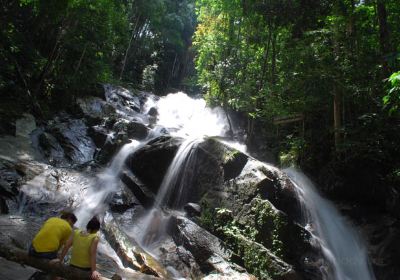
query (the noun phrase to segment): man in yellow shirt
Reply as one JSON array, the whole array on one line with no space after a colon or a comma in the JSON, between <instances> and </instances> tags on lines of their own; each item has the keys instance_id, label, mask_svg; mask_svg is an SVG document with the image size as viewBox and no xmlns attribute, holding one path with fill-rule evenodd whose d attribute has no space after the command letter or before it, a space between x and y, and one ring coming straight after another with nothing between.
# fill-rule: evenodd
<instances>
[{"instance_id":1,"label":"man in yellow shirt","mask_svg":"<svg viewBox=\"0 0 400 280\"><path fill-rule=\"evenodd\" d=\"M52 217L45 222L40 230L36 235L33 240L29 250L29 255L35 257L47 259L51 260L57 258L57 253L61 247L68 239L72 231L72 227L77 220L76 216L72 213L68 212L64 212L60 218L56 217Z\"/></svg>"}]
</instances>

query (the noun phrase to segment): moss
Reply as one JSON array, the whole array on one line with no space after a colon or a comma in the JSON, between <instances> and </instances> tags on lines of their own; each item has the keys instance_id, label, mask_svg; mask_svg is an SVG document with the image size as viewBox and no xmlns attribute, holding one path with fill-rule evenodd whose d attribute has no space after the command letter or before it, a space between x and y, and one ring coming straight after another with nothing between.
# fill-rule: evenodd
<instances>
[{"instance_id":1,"label":"moss","mask_svg":"<svg viewBox=\"0 0 400 280\"><path fill-rule=\"evenodd\" d=\"M226 150L223 156L223 163L225 164L229 162L233 161L240 152L236 150L232 150L226 149Z\"/></svg>"},{"instance_id":2,"label":"moss","mask_svg":"<svg viewBox=\"0 0 400 280\"><path fill-rule=\"evenodd\" d=\"M274 260L271 259L271 255L282 258L285 250L282 239L287 223L283 216L278 213L268 201L257 198L253 199L248 210L245 212L246 219L240 222L235 219L231 210L224 208L213 208L205 201L202 202L202 213L200 219L201 225L223 240L227 246L235 253L231 260L245 267L248 271L261 279L276 279L280 277L283 272L280 268L274 265Z\"/></svg>"},{"instance_id":3,"label":"moss","mask_svg":"<svg viewBox=\"0 0 400 280\"><path fill-rule=\"evenodd\" d=\"M283 218L271 205L268 201L257 198L253 200L253 205L251 210L255 216L254 239L258 241L259 240L262 244L271 249L272 252L279 257L282 258L284 257L284 245L282 239L287 222Z\"/></svg>"}]
</instances>

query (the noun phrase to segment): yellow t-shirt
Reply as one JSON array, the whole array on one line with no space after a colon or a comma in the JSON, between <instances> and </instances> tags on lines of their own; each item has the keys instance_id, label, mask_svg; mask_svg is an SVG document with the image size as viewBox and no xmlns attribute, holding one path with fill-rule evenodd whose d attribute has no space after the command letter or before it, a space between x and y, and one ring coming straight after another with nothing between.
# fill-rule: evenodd
<instances>
[{"instance_id":1,"label":"yellow t-shirt","mask_svg":"<svg viewBox=\"0 0 400 280\"><path fill-rule=\"evenodd\" d=\"M90 260L90 251L91 245L95 238L98 238L97 233L87 233L80 230L75 230L74 233L72 247L72 253L70 263L71 264L78 267L83 268L89 268L91 267Z\"/></svg>"},{"instance_id":2,"label":"yellow t-shirt","mask_svg":"<svg viewBox=\"0 0 400 280\"><path fill-rule=\"evenodd\" d=\"M33 240L32 244L35 251L40 253L47 252L54 252L58 251L60 247L64 244L71 234L72 229L69 223L65 219L54 217L47 220L42 227Z\"/></svg>"}]
</instances>

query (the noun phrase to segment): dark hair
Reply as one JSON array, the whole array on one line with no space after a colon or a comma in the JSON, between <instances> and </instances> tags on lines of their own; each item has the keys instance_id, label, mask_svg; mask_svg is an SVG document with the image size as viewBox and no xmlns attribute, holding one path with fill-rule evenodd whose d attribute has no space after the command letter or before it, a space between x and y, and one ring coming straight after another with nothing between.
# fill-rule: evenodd
<instances>
[{"instance_id":1,"label":"dark hair","mask_svg":"<svg viewBox=\"0 0 400 280\"><path fill-rule=\"evenodd\" d=\"M63 211L61 215L61 219L67 220L71 220L74 225L77 220L76 216L71 212Z\"/></svg>"},{"instance_id":2,"label":"dark hair","mask_svg":"<svg viewBox=\"0 0 400 280\"><path fill-rule=\"evenodd\" d=\"M96 216L94 216L88 223L86 227L87 231L90 232L97 232L100 228L100 222Z\"/></svg>"}]
</instances>

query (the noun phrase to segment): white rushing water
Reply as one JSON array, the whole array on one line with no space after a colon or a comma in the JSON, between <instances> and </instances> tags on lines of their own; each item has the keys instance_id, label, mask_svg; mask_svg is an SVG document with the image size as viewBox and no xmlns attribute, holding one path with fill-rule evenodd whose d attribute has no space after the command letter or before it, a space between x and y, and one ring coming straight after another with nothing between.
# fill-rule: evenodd
<instances>
[{"instance_id":1,"label":"white rushing water","mask_svg":"<svg viewBox=\"0 0 400 280\"><path fill-rule=\"evenodd\" d=\"M191 181L193 178L191 171L196 167L192 165L196 162L196 146L203 141L204 136L215 136L224 137L228 130L228 123L225 115L221 108L208 108L204 99L198 99L192 98L181 92L170 94L157 100L149 99L145 106L146 110L155 107L158 113L157 122L157 127L166 127L171 135L181 137L185 139L179 148L165 174L155 200L156 202L154 208L139 222L142 226L142 231L139 235L139 241L146 247L150 249L149 245L155 245L155 239L161 239L166 236L162 225L166 220L164 214L159 210L165 206L172 209L180 209L186 202L186 195L190 191Z\"/></svg>"},{"instance_id":2,"label":"white rushing water","mask_svg":"<svg viewBox=\"0 0 400 280\"><path fill-rule=\"evenodd\" d=\"M141 143L135 140L131 140L133 141L123 146L120 150L114 157L109 167L108 167L102 172L98 174L96 179L86 193L80 206L75 212L76 216L78 217L77 226L82 227L86 226L86 223L90 220L92 216L103 213L106 208L106 200L111 193L118 191L119 187L119 175L127 157L140 147Z\"/></svg>"},{"instance_id":3,"label":"white rushing water","mask_svg":"<svg viewBox=\"0 0 400 280\"><path fill-rule=\"evenodd\" d=\"M303 215L310 230L319 244L326 259L330 262L330 266L333 267L333 271L323 271L324 279L332 280L373 280L375 277L370 266L366 249L361 239L351 225L340 214L333 204L319 195L311 181L302 173L292 168L284 170L294 184L300 201L302 205L302 209Z\"/></svg>"},{"instance_id":4,"label":"white rushing water","mask_svg":"<svg viewBox=\"0 0 400 280\"><path fill-rule=\"evenodd\" d=\"M106 201L109 194L117 191L119 187L119 174L127 157L149 139L158 135L165 127L171 135L181 137L185 139L179 148L165 175L156 198L156 203L154 209L150 211L139 221L135 221L135 232L141 232L134 237L145 247L151 243L153 248L157 248L155 240L160 237L166 237L164 229L165 215L160 209L166 206L173 209L178 209L184 205L186 192L190 190L192 175L190 171L196 159L196 146L207 136L225 137L229 127L225 114L221 109L208 109L203 99L194 99L181 92L158 98L149 98L144 107L145 114L152 107L156 108L158 113L156 125L148 139L143 142L134 141L123 147L113 160L111 165L101 173L92 187L88 192L77 212L80 225L84 225L93 214L102 213L106 205ZM369 264L366 249L358 235L349 223L341 216L332 203L321 197L307 178L302 174L292 169L285 170L296 187L299 199L303 207L303 213L315 240L321 248L325 258L333 269L327 269L323 272L325 280L374 280L375 278ZM243 145L236 143L226 143L245 151ZM321 269L325 268L321 264Z\"/></svg>"},{"instance_id":5,"label":"white rushing water","mask_svg":"<svg viewBox=\"0 0 400 280\"><path fill-rule=\"evenodd\" d=\"M182 92L170 94L161 98L155 103L158 113L158 119L157 124L170 130L170 131L173 136L179 136L185 138L201 138L205 136L225 136L229 126L227 122L226 117L222 109L218 107L212 109L206 106L205 100L192 98Z\"/></svg>"}]
</instances>

